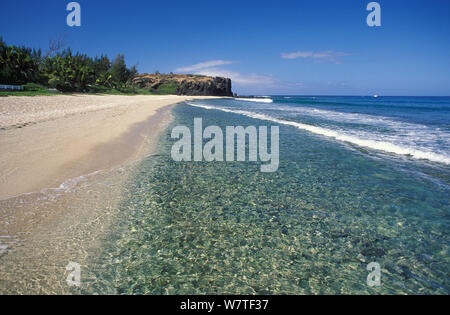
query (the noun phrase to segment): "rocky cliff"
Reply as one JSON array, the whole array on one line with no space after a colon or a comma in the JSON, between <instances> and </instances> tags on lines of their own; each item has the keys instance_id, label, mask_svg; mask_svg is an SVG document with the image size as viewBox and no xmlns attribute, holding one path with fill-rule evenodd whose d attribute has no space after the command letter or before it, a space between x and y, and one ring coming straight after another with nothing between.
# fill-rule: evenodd
<instances>
[{"instance_id":1,"label":"rocky cliff","mask_svg":"<svg viewBox=\"0 0 450 315\"><path fill-rule=\"evenodd\" d=\"M210 77L198 75L166 74L138 74L133 80L133 85L134 85L142 89L147 89L152 92L164 94L171 94L195 96L233 96L231 80L227 78L217 77Z\"/></svg>"}]
</instances>

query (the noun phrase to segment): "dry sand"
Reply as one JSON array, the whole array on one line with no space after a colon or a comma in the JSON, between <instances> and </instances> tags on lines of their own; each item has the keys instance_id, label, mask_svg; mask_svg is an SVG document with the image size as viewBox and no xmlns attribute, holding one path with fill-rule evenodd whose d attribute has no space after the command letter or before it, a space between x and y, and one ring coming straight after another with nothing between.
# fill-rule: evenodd
<instances>
[{"instance_id":1,"label":"dry sand","mask_svg":"<svg viewBox=\"0 0 450 315\"><path fill-rule=\"evenodd\" d=\"M74 178L100 170L106 170L137 157L141 146L146 137L156 134L159 129L159 121L151 118L163 107L193 98L177 96L103 96L77 95L71 96L15 97L0 98L0 200L31 192L38 192L45 188L57 188L68 179Z\"/></svg>"}]
</instances>

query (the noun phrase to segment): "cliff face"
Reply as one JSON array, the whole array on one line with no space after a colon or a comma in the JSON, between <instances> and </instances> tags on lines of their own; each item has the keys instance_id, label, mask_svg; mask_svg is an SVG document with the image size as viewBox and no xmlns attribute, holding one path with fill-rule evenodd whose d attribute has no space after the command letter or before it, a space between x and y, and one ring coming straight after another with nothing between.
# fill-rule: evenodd
<instances>
[{"instance_id":1,"label":"cliff face","mask_svg":"<svg viewBox=\"0 0 450 315\"><path fill-rule=\"evenodd\" d=\"M143 89L169 94L196 96L233 96L231 80L227 78L202 76L198 75L158 74L139 74L133 80L133 85Z\"/></svg>"}]
</instances>

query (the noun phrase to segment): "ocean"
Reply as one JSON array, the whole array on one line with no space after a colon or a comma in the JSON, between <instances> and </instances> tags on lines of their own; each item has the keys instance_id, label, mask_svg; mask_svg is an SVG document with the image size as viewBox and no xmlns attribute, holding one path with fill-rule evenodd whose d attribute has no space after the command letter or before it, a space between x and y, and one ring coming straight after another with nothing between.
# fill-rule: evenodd
<instances>
[{"instance_id":1,"label":"ocean","mask_svg":"<svg viewBox=\"0 0 450 315\"><path fill-rule=\"evenodd\" d=\"M156 294L441 294L450 294L448 238L450 209L450 97L388 97L274 96L257 99L227 99L192 101L177 105L173 110L174 120L161 138L158 155L142 161L121 204L122 212L130 214L105 239L110 245L101 253L96 253L92 264L98 266L92 277L98 279L89 284L83 293ZM204 126L280 126L280 167L275 173L261 173L259 162L174 162L170 155L172 145L171 130L176 126L188 126L192 131L194 118L202 118ZM372 262L380 265L380 286L369 286L367 280L371 272L367 268Z\"/></svg>"}]
</instances>

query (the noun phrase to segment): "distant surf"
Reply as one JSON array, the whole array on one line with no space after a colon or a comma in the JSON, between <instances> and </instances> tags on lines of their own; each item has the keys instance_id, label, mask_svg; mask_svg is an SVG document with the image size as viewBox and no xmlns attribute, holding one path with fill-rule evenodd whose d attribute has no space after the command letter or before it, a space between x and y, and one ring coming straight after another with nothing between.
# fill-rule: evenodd
<instances>
[{"instance_id":1,"label":"distant surf","mask_svg":"<svg viewBox=\"0 0 450 315\"><path fill-rule=\"evenodd\" d=\"M273 103L273 100L269 98L236 98L236 100L241 101L253 102L266 103Z\"/></svg>"}]
</instances>

